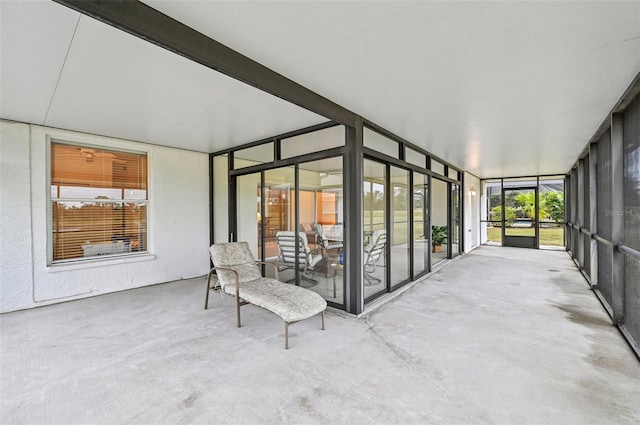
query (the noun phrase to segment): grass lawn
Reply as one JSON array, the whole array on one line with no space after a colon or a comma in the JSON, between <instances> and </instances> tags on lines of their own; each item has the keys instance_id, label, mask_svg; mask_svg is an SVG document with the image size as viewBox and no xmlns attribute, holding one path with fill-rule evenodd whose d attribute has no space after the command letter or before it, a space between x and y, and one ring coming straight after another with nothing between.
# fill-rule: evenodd
<instances>
[{"instance_id":1,"label":"grass lawn","mask_svg":"<svg viewBox=\"0 0 640 425\"><path fill-rule=\"evenodd\" d=\"M564 230L562 227L546 228L540 228L539 234L540 236L540 245L560 246L564 246ZM487 233L488 241L501 243L501 228L497 227L487 227ZM533 234L532 229L528 228L512 228L509 232L510 235L514 235L529 236Z\"/></svg>"}]
</instances>

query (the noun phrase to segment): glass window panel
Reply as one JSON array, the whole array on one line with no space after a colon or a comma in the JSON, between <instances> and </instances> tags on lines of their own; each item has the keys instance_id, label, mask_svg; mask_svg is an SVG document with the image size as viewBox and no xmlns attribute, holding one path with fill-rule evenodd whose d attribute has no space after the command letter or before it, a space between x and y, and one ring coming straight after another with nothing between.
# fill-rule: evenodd
<instances>
[{"instance_id":1,"label":"glass window panel","mask_svg":"<svg viewBox=\"0 0 640 425\"><path fill-rule=\"evenodd\" d=\"M406 162L425 168L426 166L426 157L425 155L414 150L410 148L405 148L405 158Z\"/></svg>"},{"instance_id":2,"label":"glass window panel","mask_svg":"<svg viewBox=\"0 0 640 425\"><path fill-rule=\"evenodd\" d=\"M244 241L248 243L251 251L256 259L263 260L262 254L261 235L263 230L262 226L264 218L260 210L261 206L261 173L255 173L236 177L236 184L237 234L235 238L238 241ZM271 257L277 257L277 252L271 253ZM266 259L271 258L268 254Z\"/></svg>"},{"instance_id":3,"label":"glass window panel","mask_svg":"<svg viewBox=\"0 0 640 425\"><path fill-rule=\"evenodd\" d=\"M391 167L391 190L390 192L393 197L391 202L392 236L389 241L391 243L390 248L390 259L389 263L391 280L392 287L404 282L410 278L409 260L410 252L409 246L410 240L410 228L409 224L410 216L409 194L411 189L409 185L409 172L395 167Z\"/></svg>"},{"instance_id":4,"label":"glass window panel","mask_svg":"<svg viewBox=\"0 0 640 425\"><path fill-rule=\"evenodd\" d=\"M233 153L234 159L234 169L239 169L261 164L270 162L274 162L274 152L273 143L266 143L260 145L236 151Z\"/></svg>"},{"instance_id":5,"label":"glass window panel","mask_svg":"<svg viewBox=\"0 0 640 425\"><path fill-rule=\"evenodd\" d=\"M344 146L345 142L345 130L344 126L336 126L327 128L284 139L281 142L281 158L283 159L312 153L337 147Z\"/></svg>"},{"instance_id":6,"label":"glass window panel","mask_svg":"<svg viewBox=\"0 0 640 425\"><path fill-rule=\"evenodd\" d=\"M504 179L503 184L504 188L519 187L537 187L537 179L529 177L523 178L516 178Z\"/></svg>"},{"instance_id":7,"label":"glass window panel","mask_svg":"<svg viewBox=\"0 0 640 425\"><path fill-rule=\"evenodd\" d=\"M315 250L312 255L321 255L324 262L317 266L320 273L313 273L313 269L309 270L310 277L318 283L310 285L309 289L318 293L329 302L344 305L344 276L346 265L344 261L344 210L342 156L316 161L299 164L299 231L305 233L311 247Z\"/></svg>"},{"instance_id":8,"label":"glass window panel","mask_svg":"<svg viewBox=\"0 0 640 425\"><path fill-rule=\"evenodd\" d=\"M384 136L383 135L365 127L363 137L364 137L363 142L365 147L372 149L376 151L387 155L394 158L399 158L399 146L397 142Z\"/></svg>"},{"instance_id":9,"label":"glass window panel","mask_svg":"<svg viewBox=\"0 0 640 425\"><path fill-rule=\"evenodd\" d=\"M123 190L127 189L140 190L147 190L147 154L139 153L120 152L94 147L87 147L63 144L54 142L51 146L51 184L60 188L52 191L55 197L61 197L61 192L68 189L76 192L80 188L86 188L86 192L77 196L83 198L93 198L107 195L98 193L96 191L110 189ZM120 194L110 194L116 199L123 199L122 191Z\"/></svg>"},{"instance_id":10,"label":"glass window panel","mask_svg":"<svg viewBox=\"0 0 640 425\"><path fill-rule=\"evenodd\" d=\"M443 176L445 172L445 168L443 164L433 159L431 159L431 171L432 171Z\"/></svg>"},{"instance_id":11,"label":"glass window panel","mask_svg":"<svg viewBox=\"0 0 640 425\"><path fill-rule=\"evenodd\" d=\"M457 256L460 252L460 229L461 225L460 220L460 186L456 184L451 184L451 218L452 228L450 234L451 241L450 242L452 249L451 248L452 257Z\"/></svg>"},{"instance_id":12,"label":"glass window panel","mask_svg":"<svg viewBox=\"0 0 640 425\"><path fill-rule=\"evenodd\" d=\"M363 205L363 228L365 244L363 255L364 274L363 281L364 286L363 290L365 300L371 299L377 295L386 292L385 252L386 248L386 168L384 164L369 160L364 160Z\"/></svg>"},{"instance_id":13,"label":"glass window panel","mask_svg":"<svg viewBox=\"0 0 640 425\"><path fill-rule=\"evenodd\" d=\"M59 261L101 256L109 256L143 252L147 252L147 156L143 153L122 152L91 146L70 145L54 141L51 145L51 183L50 196L52 208L51 228L52 234L52 261Z\"/></svg>"},{"instance_id":14,"label":"glass window panel","mask_svg":"<svg viewBox=\"0 0 640 425\"><path fill-rule=\"evenodd\" d=\"M295 167L284 167L265 172L265 187L263 192L265 199L264 213L262 217L264 228L265 257L267 260L278 258L279 252L276 240L276 236L279 231L294 231L295 227ZM295 269L285 271L283 277L285 281L296 277L294 276Z\"/></svg>"},{"instance_id":15,"label":"glass window panel","mask_svg":"<svg viewBox=\"0 0 640 425\"><path fill-rule=\"evenodd\" d=\"M432 177L431 182L431 219L432 265L437 263L447 258L448 246L449 241L448 234L448 216L449 212L448 197L448 183Z\"/></svg>"},{"instance_id":16,"label":"glass window panel","mask_svg":"<svg viewBox=\"0 0 640 425\"><path fill-rule=\"evenodd\" d=\"M146 241L147 215L147 203L101 202L74 202L54 201L52 211L53 233L53 255L54 261L93 257L118 255L143 252L147 251Z\"/></svg>"},{"instance_id":17,"label":"glass window panel","mask_svg":"<svg viewBox=\"0 0 640 425\"><path fill-rule=\"evenodd\" d=\"M450 168L448 170L448 177L455 180L459 180L459 178L458 171L454 169Z\"/></svg>"},{"instance_id":18,"label":"glass window panel","mask_svg":"<svg viewBox=\"0 0 640 425\"><path fill-rule=\"evenodd\" d=\"M413 191L413 207L412 216L413 224L414 256L414 277L415 277L429 270L429 235L428 231L429 227L429 201L428 176L414 172Z\"/></svg>"}]
</instances>

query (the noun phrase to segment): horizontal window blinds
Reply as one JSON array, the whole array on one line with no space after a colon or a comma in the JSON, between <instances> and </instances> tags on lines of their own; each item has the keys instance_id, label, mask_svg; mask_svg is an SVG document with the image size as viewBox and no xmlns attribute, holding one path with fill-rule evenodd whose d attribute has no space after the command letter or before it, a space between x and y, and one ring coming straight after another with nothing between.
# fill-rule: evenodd
<instances>
[{"instance_id":1,"label":"horizontal window blinds","mask_svg":"<svg viewBox=\"0 0 640 425\"><path fill-rule=\"evenodd\" d=\"M54 142L51 146L51 194L53 261L110 255L122 255L130 253L147 251L147 210L148 204L147 167L147 154L114 151L92 147L77 146Z\"/></svg>"}]
</instances>

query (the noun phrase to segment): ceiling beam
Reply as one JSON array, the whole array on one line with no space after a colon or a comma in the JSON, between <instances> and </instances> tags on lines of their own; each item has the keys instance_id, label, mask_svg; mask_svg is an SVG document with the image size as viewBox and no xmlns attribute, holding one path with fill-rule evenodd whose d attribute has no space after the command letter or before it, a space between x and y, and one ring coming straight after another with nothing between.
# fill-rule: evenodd
<instances>
[{"instance_id":1,"label":"ceiling beam","mask_svg":"<svg viewBox=\"0 0 640 425\"><path fill-rule=\"evenodd\" d=\"M339 123L352 127L356 119L356 114L253 60L137 0L97 1L75 0L52 0L58 3L189 59L266 92Z\"/></svg>"}]
</instances>

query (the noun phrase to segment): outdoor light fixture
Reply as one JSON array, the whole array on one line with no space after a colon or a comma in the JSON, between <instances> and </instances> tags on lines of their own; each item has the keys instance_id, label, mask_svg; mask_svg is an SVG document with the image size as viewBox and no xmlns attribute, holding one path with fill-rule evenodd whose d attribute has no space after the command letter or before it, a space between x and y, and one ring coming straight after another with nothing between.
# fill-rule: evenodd
<instances>
[{"instance_id":1,"label":"outdoor light fixture","mask_svg":"<svg viewBox=\"0 0 640 425\"><path fill-rule=\"evenodd\" d=\"M472 196L476 196L476 191L475 187L472 186L469 191L469 194Z\"/></svg>"}]
</instances>

